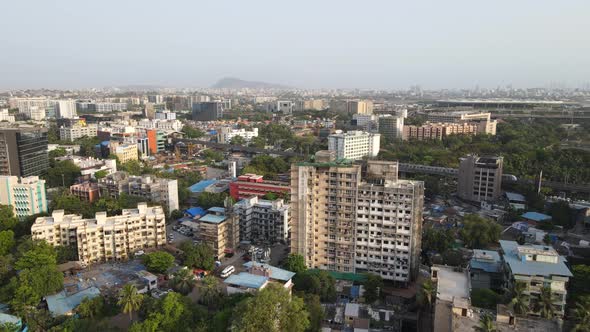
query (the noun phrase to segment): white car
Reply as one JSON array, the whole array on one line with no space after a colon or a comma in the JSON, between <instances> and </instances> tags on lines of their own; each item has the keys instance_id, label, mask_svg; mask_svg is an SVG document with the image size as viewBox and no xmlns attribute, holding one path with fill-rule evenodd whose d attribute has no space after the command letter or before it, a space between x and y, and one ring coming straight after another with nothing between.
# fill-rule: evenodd
<instances>
[{"instance_id":1,"label":"white car","mask_svg":"<svg viewBox=\"0 0 590 332\"><path fill-rule=\"evenodd\" d=\"M138 250L140 251L135 252L135 254L134 254L136 257L144 255L146 253L142 250Z\"/></svg>"}]
</instances>

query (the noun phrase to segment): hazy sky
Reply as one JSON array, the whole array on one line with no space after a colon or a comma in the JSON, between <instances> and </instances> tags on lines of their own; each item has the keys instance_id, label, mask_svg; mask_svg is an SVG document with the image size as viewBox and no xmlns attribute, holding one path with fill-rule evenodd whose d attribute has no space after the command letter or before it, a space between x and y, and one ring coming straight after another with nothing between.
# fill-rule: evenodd
<instances>
[{"instance_id":1,"label":"hazy sky","mask_svg":"<svg viewBox=\"0 0 590 332\"><path fill-rule=\"evenodd\" d=\"M0 88L61 88L98 87L132 84L152 84L177 87L206 87L225 76L314 88L404 88L417 83L426 88L490 86L512 84L517 87L545 86L551 82L563 82L575 85L590 81L590 1L499 0L491 1L465 0L400 1L256 0L161 1L107 0L94 1L76 0L3 1L0 22Z\"/></svg>"}]
</instances>

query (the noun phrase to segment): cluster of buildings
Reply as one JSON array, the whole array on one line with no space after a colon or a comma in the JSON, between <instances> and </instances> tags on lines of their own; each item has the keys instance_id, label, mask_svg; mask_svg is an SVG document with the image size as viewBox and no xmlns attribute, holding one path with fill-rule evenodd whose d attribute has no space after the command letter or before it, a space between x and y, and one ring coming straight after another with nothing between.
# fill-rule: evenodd
<instances>
[{"instance_id":1,"label":"cluster of buildings","mask_svg":"<svg viewBox=\"0 0 590 332\"><path fill-rule=\"evenodd\" d=\"M491 113L476 113L468 111L457 111L455 112L445 112L443 113L433 112L426 114L427 122L421 125L404 125L402 139L405 140L441 140L451 135L460 135L471 136L480 134L495 135L496 133L497 120L491 120Z\"/></svg>"},{"instance_id":2,"label":"cluster of buildings","mask_svg":"<svg viewBox=\"0 0 590 332\"><path fill-rule=\"evenodd\" d=\"M526 328L542 331L561 330L558 320L536 319L540 314L534 303L540 302L541 290L545 287L550 289L554 314L554 318L562 318L565 312L567 293L567 284L573 275L566 264L566 259L550 246L525 244L521 245L516 242L500 240L500 251L482 250L474 250L474 254L467 269L435 265L431 268L431 279L438 285L434 305L435 310L434 323L438 331L471 331L480 324L481 309L474 307L471 301L471 289L491 289L499 291L512 288L520 284L523 290L523 299L526 305L528 317L518 316L508 305L498 304L494 322L498 331L508 331Z\"/></svg>"}]
</instances>

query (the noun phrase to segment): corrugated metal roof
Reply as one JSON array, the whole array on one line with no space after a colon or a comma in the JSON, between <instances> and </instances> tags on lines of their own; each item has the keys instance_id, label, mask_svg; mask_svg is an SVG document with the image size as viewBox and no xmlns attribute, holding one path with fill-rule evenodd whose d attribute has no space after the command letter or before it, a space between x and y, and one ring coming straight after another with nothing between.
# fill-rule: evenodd
<instances>
[{"instance_id":1,"label":"corrugated metal roof","mask_svg":"<svg viewBox=\"0 0 590 332\"><path fill-rule=\"evenodd\" d=\"M483 250L475 249L474 254L470 262L471 269L476 269L491 273L495 273L500 272L500 268L501 266L500 261L500 257L498 252L489 250Z\"/></svg>"},{"instance_id":2,"label":"corrugated metal roof","mask_svg":"<svg viewBox=\"0 0 590 332\"><path fill-rule=\"evenodd\" d=\"M571 277L573 276L565 263L566 259L562 256L558 256L558 262L556 263L541 262L535 261L523 261L518 257L517 249L519 246L517 242L511 241L500 240L500 244L504 253L503 258L510 268L513 274L547 276L555 275ZM537 249L543 250L544 246L534 245L528 245L522 247L531 247Z\"/></svg>"},{"instance_id":3,"label":"corrugated metal roof","mask_svg":"<svg viewBox=\"0 0 590 332\"><path fill-rule=\"evenodd\" d=\"M551 216L536 212L527 212L523 214L522 215L523 218L535 221L540 221L551 220L552 218Z\"/></svg>"},{"instance_id":4,"label":"corrugated metal roof","mask_svg":"<svg viewBox=\"0 0 590 332\"><path fill-rule=\"evenodd\" d=\"M223 222L226 218L226 216L222 216L210 214L207 214L199 219L199 221L203 222L214 223L219 223Z\"/></svg>"},{"instance_id":5,"label":"corrugated metal roof","mask_svg":"<svg viewBox=\"0 0 590 332\"><path fill-rule=\"evenodd\" d=\"M47 302L49 311L55 316L64 315L72 311L81 303L84 298L87 298L91 299L100 295L100 290L95 287L91 287L86 289L72 295L67 296L64 290L56 294L52 295L46 297Z\"/></svg>"},{"instance_id":6,"label":"corrugated metal roof","mask_svg":"<svg viewBox=\"0 0 590 332\"><path fill-rule=\"evenodd\" d=\"M240 272L242 273L230 275L226 280L225 278L224 283L231 285L235 285L241 287L256 289L260 289L262 287L268 282L269 278L267 277L255 275L245 272Z\"/></svg>"},{"instance_id":7,"label":"corrugated metal roof","mask_svg":"<svg viewBox=\"0 0 590 332\"><path fill-rule=\"evenodd\" d=\"M189 187L189 190L194 193L198 193L202 192L209 186L217 182L217 180L215 179L209 179L211 180L206 180L198 181L200 182L194 184Z\"/></svg>"},{"instance_id":8,"label":"corrugated metal roof","mask_svg":"<svg viewBox=\"0 0 590 332\"><path fill-rule=\"evenodd\" d=\"M271 273L270 278L276 280L287 281L291 279L295 276L295 273L293 272L276 267L272 266L268 264L255 262L250 261L242 265L244 266L248 269L252 268L252 266L261 266L265 268L270 270Z\"/></svg>"}]
</instances>

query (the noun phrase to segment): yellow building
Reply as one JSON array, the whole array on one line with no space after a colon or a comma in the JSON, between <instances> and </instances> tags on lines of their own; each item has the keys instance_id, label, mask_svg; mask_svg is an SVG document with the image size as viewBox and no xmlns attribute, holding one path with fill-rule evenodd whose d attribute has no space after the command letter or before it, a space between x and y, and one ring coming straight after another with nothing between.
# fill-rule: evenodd
<instances>
[{"instance_id":1,"label":"yellow building","mask_svg":"<svg viewBox=\"0 0 590 332\"><path fill-rule=\"evenodd\" d=\"M94 219L83 219L81 215L65 214L63 210L54 210L51 217L38 217L31 228L31 233L34 240L44 240L53 246L76 246L78 253L79 259L86 262L95 262L127 259L135 252L141 249L163 246L166 242L165 214L161 206L148 207L146 203L139 203L137 209L123 209L121 215L107 217L106 212L97 212Z\"/></svg>"},{"instance_id":2,"label":"yellow building","mask_svg":"<svg viewBox=\"0 0 590 332\"><path fill-rule=\"evenodd\" d=\"M133 144L124 144L122 145L118 145L114 150L114 154L119 160L119 162L124 163L128 161L134 160L138 160L139 157L137 145Z\"/></svg>"}]
</instances>

